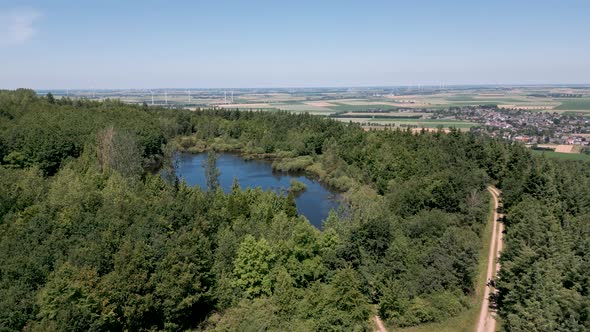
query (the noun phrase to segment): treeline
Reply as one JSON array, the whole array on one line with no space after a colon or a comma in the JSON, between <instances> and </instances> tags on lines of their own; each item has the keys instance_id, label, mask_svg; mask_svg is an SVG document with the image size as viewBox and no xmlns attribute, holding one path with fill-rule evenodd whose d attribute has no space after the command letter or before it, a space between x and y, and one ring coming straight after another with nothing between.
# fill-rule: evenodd
<instances>
[{"instance_id":1,"label":"treeline","mask_svg":"<svg viewBox=\"0 0 590 332\"><path fill-rule=\"evenodd\" d=\"M100 130L106 130L111 126L116 126L115 130L132 141L128 143L138 146L140 155L146 162L154 162L154 158L162 154L161 148L166 139L166 135L157 117L135 107L131 107L118 101L106 101L102 103L94 101L48 98L38 98L34 91L21 89L14 92L0 91L0 129L2 133L0 140L0 160L8 167L22 168L32 166L39 167L46 175L52 175L58 170L62 162L68 158L74 158L79 156L88 142L94 141Z\"/></svg>"},{"instance_id":2,"label":"treeline","mask_svg":"<svg viewBox=\"0 0 590 332\"><path fill-rule=\"evenodd\" d=\"M409 131L363 131L359 126L305 114L211 110L192 112L127 105L114 101L99 102L38 97L31 90L0 91L0 330L241 330L356 331L370 330L370 316L377 312L391 326L409 326L444 320L465 310L473 293L482 234L490 207L485 185L495 182L504 189L506 206L511 209L551 196L554 205L540 204L551 213L571 216L559 222L559 229L581 238L582 217L587 209L587 169L578 166L561 170L560 164L531 156L523 147L457 131L415 134ZM276 169L306 171L344 191L350 208L330 214L320 232L296 212L292 197L234 185L230 193L188 187L173 176L153 175L147 168L164 165L172 149L197 152L209 150L236 151L248 157L272 158ZM561 284L587 300L587 247L570 237L561 248L578 250L567 262L579 264L568 272L555 265L556 274L576 275L576 285ZM537 296L501 280L501 314L507 321L506 330L517 330L510 318ZM509 257L521 262L512 248L522 241L512 229L523 223L509 210L506 263L509 272ZM589 327L582 302L556 302L576 319L578 326ZM550 181L554 186L553 196L539 195ZM556 311L547 321L561 323L563 312ZM567 257L552 247L546 250L560 257ZM542 237L543 226L533 228ZM521 264L518 273L531 268ZM531 313L540 306L531 303Z\"/></svg>"},{"instance_id":3,"label":"treeline","mask_svg":"<svg viewBox=\"0 0 590 332\"><path fill-rule=\"evenodd\" d=\"M498 284L500 296L498 300L504 331L590 331L590 168L588 163L536 159L524 169L520 176L504 181L505 205L507 210L506 225L508 229L506 236L506 245L501 259L502 267Z\"/></svg>"}]
</instances>

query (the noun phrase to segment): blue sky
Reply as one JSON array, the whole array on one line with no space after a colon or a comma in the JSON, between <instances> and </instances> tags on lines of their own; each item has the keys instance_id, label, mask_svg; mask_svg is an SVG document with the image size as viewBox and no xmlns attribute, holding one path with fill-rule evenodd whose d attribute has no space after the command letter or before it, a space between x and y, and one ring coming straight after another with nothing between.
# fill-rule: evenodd
<instances>
[{"instance_id":1,"label":"blue sky","mask_svg":"<svg viewBox=\"0 0 590 332\"><path fill-rule=\"evenodd\" d=\"M519 84L590 83L590 0L438 1L349 1L343 0L255 1L114 1L110 0L78 1L12 1L0 0L0 88L30 87L35 88L167 88L363 86L425 84Z\"/></svg>"}]
</instances>

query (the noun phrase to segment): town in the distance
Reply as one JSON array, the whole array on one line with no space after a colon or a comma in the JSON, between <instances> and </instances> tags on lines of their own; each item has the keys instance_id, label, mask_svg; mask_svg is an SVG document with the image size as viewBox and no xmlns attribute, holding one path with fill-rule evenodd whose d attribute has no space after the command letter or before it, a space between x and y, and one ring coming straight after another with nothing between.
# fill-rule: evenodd
<instances>
[{"instance_id":1,"label":"town in the distance","mask_svg":"<svg viewBox=\"0 0 590 332\"><path fill-rule=\"evenodd\" d=\"M537 153L561 159L590 160L590 86L583 85L483 86L449 86L442 84L434 86L413 85L390 87L322 88L251 88L217 89L163 88L158 89L78 90L63 89L36 90L41 96L51 92L55 97L80 98L95 100L118 99L127 103L136 103L162 107L196 109L213 107L229 109L276 111L281 110L297 113L305 112L329 117L340 121L358 123L366 129L382 129L441 130L448 131L452 128L463 131L474 131L486 133L492 136L523 143Z\"/></svg>"}]
</instances>

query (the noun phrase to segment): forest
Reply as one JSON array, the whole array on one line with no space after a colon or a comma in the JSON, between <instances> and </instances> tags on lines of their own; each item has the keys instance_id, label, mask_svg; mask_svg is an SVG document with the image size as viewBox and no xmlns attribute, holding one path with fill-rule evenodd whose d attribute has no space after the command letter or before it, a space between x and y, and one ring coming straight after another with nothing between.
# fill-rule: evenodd
<instances>
[{"instance_id":1,"label":"forest","mask_svg":"<svg viewBox=\"0 0 590 332\"><path fill-rule=\"evenodd\" d=\"M590 327L590 166L585 162L547 159L530 153L524 146L457 130L414 133L408 130L366 131L359 126L307 114L210 109L193 111L125 104L115 100L96 101L38 96L31 90L0 91L0 331L371 331L371 317L377 313L390 327L399 328L444 321L468 309L475 287L479 252L490 207L486 186L493 184L502 189L507 231L499 281L498 311L503 331L588 331ZM348 207L331 213L319 230L296 212L292 195L283 195L257 188L241 188L237 180L227 194L218 187L214 162L206 168L208 188L190 187L175 176L171 156L178 151L194 152L230 151L248 158L270 159L277 170L306 172L343 193Z\"/></svg>"}]
</instances>

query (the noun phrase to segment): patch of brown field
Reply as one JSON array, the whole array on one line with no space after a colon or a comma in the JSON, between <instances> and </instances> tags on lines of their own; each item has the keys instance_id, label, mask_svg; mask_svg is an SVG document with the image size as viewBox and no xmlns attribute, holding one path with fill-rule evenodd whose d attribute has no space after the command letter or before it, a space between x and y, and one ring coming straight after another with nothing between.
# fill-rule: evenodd
<instances>
[{"instance_id":1,"label":"patch of brown field","mask_svg":"<svg viewBox=\"0 0 590 332\"><path fill-rule=\"evenodd\" d=\"M341 115L344 116L365 116L369 117L374 116L397 116L401 117L416 116L422 116L429 115L432 113L418 112L391 112L383 113L363 112L349 112Z\"/></svg>"},{"instance_id":2,"label":"patch of brown field","mask_svg":"<svg viewBox=\"0 0 590 332\"><path fill-rule=\"evenodd\" d=\"M425 96L415 95L386 95L385 98L392 99L414 99L423 97Z\"/></svg>"},{"instance_id":3,"label":"patch of brown field","mask_svg":"<svg viewBox=\"0 0 590 332\"><path fill-rule=\"evenodd\" d=\"M557 145L557 146L554 151L556 152L565 153L575 153L573 145Z\"/></svg>"},{"instance_id":4,"label":"patch of brown field","mask_svg":"<svg viewBox=\"0 0 590 332\"><path fill-rule=\"evenodd\" d=\"M529 106L521 105L506 104L504 105L498 105L498 108L506 108L524 110L544 110L551 109L555 106L545 105L527 105Z\"/></svg>"}]
</instances>

